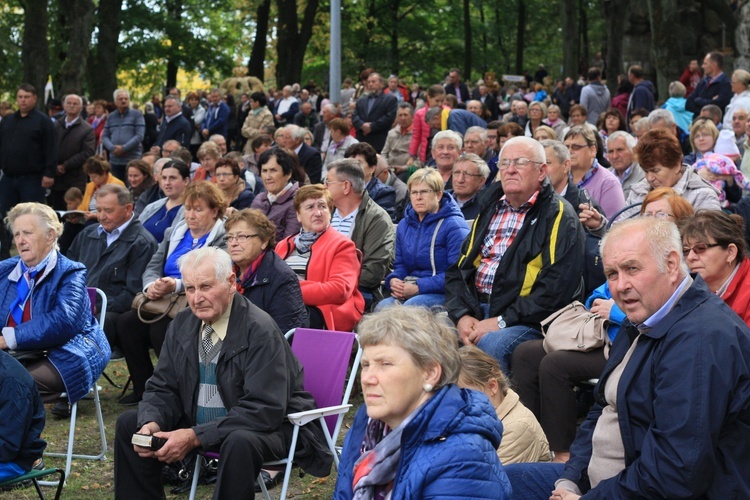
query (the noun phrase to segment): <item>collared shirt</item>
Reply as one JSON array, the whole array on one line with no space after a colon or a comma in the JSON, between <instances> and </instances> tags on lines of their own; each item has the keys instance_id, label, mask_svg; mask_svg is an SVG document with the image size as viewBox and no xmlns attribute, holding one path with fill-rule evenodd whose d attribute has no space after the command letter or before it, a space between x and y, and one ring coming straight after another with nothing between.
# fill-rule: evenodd
<instances>
[{"instance_id":1,"label":"collared shirt","mask_svg":"<svg viewBox=\"0 0 750 500\"><path fill-rule=\"evenodd\" d=\"M182 115L182 112L179 112L171 116L165 116L165 119L166 123L170 123L173 120L177 118Z\"/></svg>"},{"instance_id":2,"label":"collared shirt","mask_svg":"<svg viewBox=\"0 0 750 500\"><path fill-rule=\"evenodd\" d=\"M594 176L597 172L598 167L599 167L598 163L595 158L592 165L587 171L581 180L577 183L577 187L580 188L584 187ZM569 174L571 179L573 179L573 175L572 172Z\"/></svg>"},{"instance_id":3,"label":"collared shirt","mask_svg":"<svg viewBox=\"0 0 750 500\"><path fill-rule=\"evenodd\" d=\"M624 171L622 175L618 174L616 170L614 168L613 171L620 182L621 185L625 182L631 173L633 169L635 164L631 163Z\"/></svg>"},{"instance_id":4,"label":"collared shirt","mask_svg":"<svg viewBox=\"0 0 750 500\"><path fill-rule=\"evenodd\" d=\"M681 283L664 305L651 316L644 321L641 325L636 325L641 331L644 327L649 329L655 327L672 309L674 305L688 288L692 285L693 280L688 273Z\"/></svg>"},{"instance_id":5,"label":"collared shirt","mask_svg":"<svg viewBox=\"0 0 750 500\"><path fill-rule=\"evenodd\" d=\"M304 143L304 142L305 141L301 142L299 146L294 150L295 154L299 155L299 151L300 151Z\"/></svg>"},{"instance_id":6,"label":"collared shirt","mask_svg":"<svg viewBox=\"0 0 750 500\"><path fill-rule=\"evenodd\" d=\"M330 225L340 233L349 238L350 238L353 230L355 217L358 212L358 208L346 216L342 216L338 209L335 209L331 219Z\"/></svg>"},{"instance_id":7,"label":"collared shirt","mask_svg":"<svg viewBox=\"0 0 750 500\"><path fill-rule=\"evenodd\" d=\"M74 125L80 118L80 116L77 116L76 118L71 121L68 121L67 116L65 122L65 127L68 128Z\"/></svg>"},{"instance_id":8,"label":"collared shirt","mask_svg":"<svg viewBox=\"0 0 750 500\"><path fill-rule=\"evenodd\" d=\"M129 220L124 223L120 226L114 229L111 233L106 231L100 224L97 229L99 235L106 232L107 238L107 248L118 239L124 232L134 219L135 215L133 214Z\"/></svg>"},{"instance_id":9,"label":"collared shirt","mask_svg":"<svg viewBox=\"0 0 750 500\"><path fill-rule=\"evenodd\" d=\"M229 321L234 297L231 298L229 305L219 319L212 323L209 323L213 329L211 336L212 342L215 345L220 340L224 340L227 334ZM199 332L200 338L202 341L203 332L206 322L201 322L200 330Z\"/></svg>"},{"instance_id":10,"label":"collared shirt","mask_svg":"<svg viewBox=\"0 0 750 500\"><path fill-rule=\"evenodd\" d=\"M503 255L512 244L524 222L527 214L535 203L540 192L538 189L526 202L516 209L509 204L504 195L495 208L495 212L483 241L481 252L482 258L476 273L475 283L478 293L491 294L495 274Z\"/></svg>"}]
</instances>

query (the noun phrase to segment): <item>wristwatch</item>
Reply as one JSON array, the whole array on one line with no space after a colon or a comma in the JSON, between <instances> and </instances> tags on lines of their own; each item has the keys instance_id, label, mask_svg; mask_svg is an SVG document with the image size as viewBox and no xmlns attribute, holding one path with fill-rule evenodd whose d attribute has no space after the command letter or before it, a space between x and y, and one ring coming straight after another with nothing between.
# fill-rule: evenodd
<instances>
[{"instance_id":1,"label":"wristwatch","mask_svg":"<svg viewBox=\"0 0 750 500\"><path fill-rule=\"evenodd\" d=\"M497 320L498 328L501 329L505 328L507 325L505 321L501 315L500 314L497 318Z\"/></svg>"}]
</instances>

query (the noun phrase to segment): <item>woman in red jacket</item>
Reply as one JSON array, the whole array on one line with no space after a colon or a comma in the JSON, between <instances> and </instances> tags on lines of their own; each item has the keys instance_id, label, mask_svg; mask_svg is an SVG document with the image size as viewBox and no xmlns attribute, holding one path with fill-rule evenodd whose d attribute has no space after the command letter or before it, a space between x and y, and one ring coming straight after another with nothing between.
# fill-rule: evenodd
<instances>
[{"instance_id":1,"label":"woman in red jacket","mask_svg":"<svg viewBox=\"0 0 750 500\"><path fill-rule=\"evenodd\" d=\"M276 252L299 275L303 301L308 310L311 328L345 331L351 331L362 316L364 309L364 300L358 289L358 280L361 266L358 251L351 240L330 227L331 214L333 210L333 201L330 193L323 185L307 185L299 189L294 198L294 205L301 228L298 234L287 237L276 245Z\"/></svg>"}]
</instances>

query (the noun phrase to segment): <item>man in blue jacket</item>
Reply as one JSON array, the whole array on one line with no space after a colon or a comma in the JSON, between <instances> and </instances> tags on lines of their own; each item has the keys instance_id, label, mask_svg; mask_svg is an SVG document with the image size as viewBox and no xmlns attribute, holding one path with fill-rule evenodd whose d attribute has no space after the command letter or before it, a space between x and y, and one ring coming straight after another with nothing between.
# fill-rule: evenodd
<instances>
[{"instance_id":1,"label":"man in blue jacket","mask_svg":"<svg viewBox=\"0 0 750 500\"><path fill-rule=\"evenodd\" d=\"M121 180L126 181L126 166L131 160L140 159L145 132L145 121L141 112L130 108L130 93L125 89L117 89L114 93L114 100L117 108L115 112L109 113L102 137L103 148L108 151L113 174Z\"/></svg>"},{"instance_id":2,"label":"man in blue jacket","mask_svg":"<svg viewBox=\"0 0 750 500\"><path fill-rule=\"evenodd\" d=\"M702 108L708 104L713 104L719 107L723 112L733 96L729 77L722 71L723 61L723 55L718 52L711 52L706 55L702 66L704 71L705 76L701 79L696 88L687 99L686 104L686 109L694 113L694 119L699 116Z\"/></svg>"},{"instance_id":3,"label":"man in blue jacket","mask_svg":"<svg viewBox=\"0 0 750 500\"><path fill-rule=\"evenodd\" d=\"M202 134L205 141L213 134L220 134L227 140L228 131L228 123L230 112L228 105L223 100L220 91L216 89L212 89L208 97L210 104L206 112L202 127Z\"/></svg>"},{"instance_id":4,"label":"man in blue jacket","mask_svg":"<svg viewBox=\"0 0 750 500\"><path fill-rule=\"evenodd\" d=\"M184 115L178 98L170 95L165 98L164 105L164 110L165 118L161 125L155 142L152 151L160 153L162 148L167 141L172 140L179 142L182 147L189 147L192 134L192 127L190 123Z\"/></svg>"}]
</instances>

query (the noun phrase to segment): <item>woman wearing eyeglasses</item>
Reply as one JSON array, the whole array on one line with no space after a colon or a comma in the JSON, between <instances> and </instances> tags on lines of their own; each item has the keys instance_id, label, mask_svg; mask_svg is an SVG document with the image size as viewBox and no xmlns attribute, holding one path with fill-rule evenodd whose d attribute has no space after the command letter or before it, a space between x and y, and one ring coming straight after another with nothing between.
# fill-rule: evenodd
<instances>
[{"instance_id":1,"label":"woman wearing eyeglasses","mask_svg":"<svg viewBox=\"0 0 750 500\"><path fill-rule=\"evenodd\" d=\"M385 278L385 285L392 295L379 303L376 310L380 310L397 302L409 305L430 307L443 304L445 300L445 270L458 259L462 242L468 233L468 227L459 207L450 195L444 192L442 176L433 167L417 170L409 179L407 185L410 201L406 208L404 217L399 223L397 229L394 271Z\"/></svg>"},{"instance_id":2,"label":"woman wearing eyeglasses","mask_svg":"<svg viewBox=\"0 0 750 500\"><path fill-rule=\"evenodd\" d=\"M269 314L276 322L283 333L293 328L308 326L308 316L302 297L299 281L294 272L273 250L276 243L276 226L258 209L246 209L233 212L225 221L227 251L232 259L237 280L237 290L254 304Z\"/></svg>"},{"instance_id":3,"label":"woman wearing eyeglasses","mask_svg":"<svg viewBox=\"0 0 750 500\"><path fill-rule=\"evenodd\" d=\"M255 196L253 192L242 177L240 167L234 159L230 158L223 158L216 161L215 174L216 182L218 186L223 192L228 203L227 213L230 214L234 211L249 208Z\"/></svg>"},{"instance_id":4,"label":"woman wearing eyeglasses","mask_svg":"<svg viewBox=\"0 0 750 500\"><path fill-rule=\"evenodd\" d=\"M721 211L710 211L700 210L693 216L681 222L680 226L683 242L683 253L691 273L699 274L711 291L720 296L746 323L750 325L750 260L747 256L747 247L744 237L745 223L741 216L735 214L729 215Z\"/></svg>"}]
</instances>

